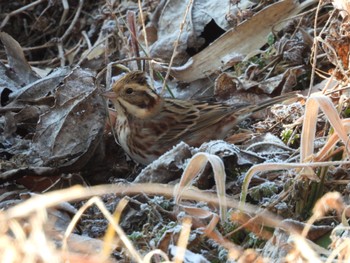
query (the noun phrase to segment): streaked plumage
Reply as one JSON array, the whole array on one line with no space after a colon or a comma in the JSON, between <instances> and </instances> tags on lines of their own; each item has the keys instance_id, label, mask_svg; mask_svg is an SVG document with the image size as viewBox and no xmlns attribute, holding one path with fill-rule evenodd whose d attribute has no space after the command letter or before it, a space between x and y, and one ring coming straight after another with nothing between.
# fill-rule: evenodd
<instances>
[{"instance_id":1,"label":"streaked plumage","mask_svg":"<svg viewBox=\"0 0 350 263\"><path fill-rule=\"evenodd\" d=\"M203 102L192 100L180 100L160 97L149 85L146 76L142 71L132 72L127 74L114 84L111 91L106 96L113 102L117 112L117 118L115 126L118 141L123 148L133 160L143 164L148 164L165 152L181 141L183 141L192 146L198 146L207 141L214 139L222 139L226 136L228 131L252 113L286 99L290 97L290 95L281 96L267 101L257 106L233 107L235 106L214 102Z\"/></svg>"}]
</instances>

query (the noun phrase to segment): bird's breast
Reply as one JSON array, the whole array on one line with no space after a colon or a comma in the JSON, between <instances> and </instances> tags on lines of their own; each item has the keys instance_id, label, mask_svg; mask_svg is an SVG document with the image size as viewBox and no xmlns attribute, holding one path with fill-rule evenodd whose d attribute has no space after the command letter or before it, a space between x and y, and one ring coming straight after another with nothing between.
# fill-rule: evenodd
<instances>
[{"instance_id":1,"label":"bird's breast","mask_svg":"<svg viewBox=\"0 0 350 263\"><path fill-rule=\"evenodd\" d=\"M128 141L130 133L130 129L127 118L126 117L122 115L118 115L116 124L116 128L115 130L117 135L118 141L121 147L128 152L129 152Z\"/></svg>"}]
</instances>

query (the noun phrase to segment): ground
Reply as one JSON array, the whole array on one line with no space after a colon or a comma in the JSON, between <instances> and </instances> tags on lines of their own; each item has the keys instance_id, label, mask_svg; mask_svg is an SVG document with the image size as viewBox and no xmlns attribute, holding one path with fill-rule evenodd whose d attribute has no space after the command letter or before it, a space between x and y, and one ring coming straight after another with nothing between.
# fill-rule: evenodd
<instances>
[{"instance_id":1,"label":"ground","mask_svg":"<svg viewBox=\"0 0 350 263\"><path fill-rule=\"evenodd\" d=\"M120 262L182 261L187 262L264 262L318 262L336 258L339 262L348 260L347 206L349 189L348 154L348 66L349 62L348 9L346 2L284 1L279 2L219 1L123 1L16 1L0 5L1 24L0 75L0 168L1 242L0 260L11 262L95 261ZM163 96L184 100L215 101L237 108L241 105L262 105L263 101L285 94L288 98L245 119L229 132L224 140L213 140L196 147L181 142L148 166L135 163L117 143L113 126L119 114L101 94L126 71L144 70L153 80L156 91Z\"/></svg>"}]
</instances>

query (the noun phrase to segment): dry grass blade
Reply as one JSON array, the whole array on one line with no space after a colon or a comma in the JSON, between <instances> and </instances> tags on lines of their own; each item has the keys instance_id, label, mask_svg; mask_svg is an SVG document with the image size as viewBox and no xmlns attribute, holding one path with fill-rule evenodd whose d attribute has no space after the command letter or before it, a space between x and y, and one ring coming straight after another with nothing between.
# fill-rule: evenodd
<instances>
[{"instance_id":1,"label":"dry grass blade","mask_svg":"<svg viewBox=\"0 0 350 263\"><path fill-rule=\"evenodd\" d=\"M309 231L310 228L315 221L319 220L323 215L324 217L326 213L331 210L335 210L339 216L341 212L345 210L345 206L341 196L340 193L336 192L328 192L330 193L326 193L323 197L318 200L313 209L313 215L308 221L307 227L304 228L302 235L306 236Z\"/></svg>"},{"instance_id":2,"label":"dry grass blade","mask_svg":"<svg viewBox=\"0 0 350 263\"><path fill-rule=\"evenodd\" d=\"M1 262L60 262L60 255L52 241L43 231L44 225L47 221L47 214L45 210L42 210L27 217L27 223L23 225L23 221L17 220L15 219L7 221L1 220L2 229L0 237L0 256ZM27 231L29 226L30 232ZM11 234L5 232L9 231Z\"/></svg>"},{"instance_id":3,"label":"dry grass blade","mask_svg":"<svg viewBox=\"0 0 350 263\"><path fill-rule=\"evenodd\" d=\"M339 137L345 145L349 144L347 136L347 130L341 120L338 113L331 100L327 96L318 94L314 94L306 101L305 115L304 119L302 132L301 137L301 162L303 162L313 154L314 148L314 142L316 130L317 117L319 106L324 113L334 129L334 131Z\"/></svg>"},{"instance_id":4,"label":"dry grass blade","mask_svg":"<svg viewBox=\"0 0 350 263\"><path fill-rule=\"evenodd\" d=\"M112 193L117 193L121 195L144 192L150 194L161 194L165 196L170 196L174 190L173 186L160 185L154 184L141 184L139 185L118 185L100 186L88 188L75 187L50 193L40 196L36 196L4 212L4 218L14 220L13 216L16 215L21 217L25 217L34 212L46 208L51 207L65 200L66 201L77 199L84 199L88 196ZM99 198L95 197L89 201L87 205L96 204L100 209L123 241L123 243L130 243L131 249L132 251L132 245L115 221L111 214L105 209ZM276 227L282 227L288 232L295 234L293 228L282 222L273 215L267 211L260 214L265 226ZM195 200L200 200L218 204L220 201L215 195L191 190L187 191L185 190L183 194L184 198ZM150 252L143 258L132 256L136 262L151 262L153 255L158 254L169 262L165 254L155 250ZM258 209L247 204L243 210L252 214L260 213ZM234 199L229 198L227 203L229 207L238 207ZM236 245L228 241L222 244L225 248L230 249ZM18 236L23 236L20 230ZM204 215L202 212L198 215ZM29 208L26 208L29 204Z\"/></svg>"},{"instance_id":5,"label":"dry grass blade","mask_svg":"<svg viewBox=\"0 0 350 263\"><path fill-rule=\"evenodd\" d=\"M317 154L315 158L314 157L315 161L320 161L324 159L328 152L330 152L338 141L339 141L339 137L337 133L333 133L328 139L326 143L322 148ZM343 126L345 127L347 133L349 133L350 131L350 119L342 119Z\"/></svg>"},{"instance_id":6,"label":"dry grass blade","mask_svg":"<svg viewBox=\"0 0 350 263\"><path fill-rule=\"evenodd\" d=\"M300 152L301 150L301 156L300 161L304 161L306 157L313 153L315 136L316 130L317 117L318 113L318 108L317 101L309 98L306 104L305 114L302 128L301 143Z\"/></svg>"},{"instance_id":7,"label":"dry grass blade","mask_svg":"<svg viewBox=\"0 0 350 263\"><path fill-rule=\"evenodd\" d=\"M126 185L123 184L119 185L101 185L88 188L84 188L80 186L76 186L61 190L51 192L41 195L34 196L24 202L12 207L6 211L6 219L27 217L31 213L42 209L56 206L63 202L68 201L81 200L95 196L111 193L118 193L123 195L145 193L152 195L160 194L169 197L173 196L174 190L174 186L159 184L140 184ZM184 188L182 198L191 200L202 201L218 204L217 196L213 194L205 194L201 191L191 189L185 190ZM229 206L237 208L239 203L235 200L231 198Z\"/></svg>"},{"instance_id":8,"label":"dry grass blade","mask_svg":"<svg viewBox=\"0 0 350 263\"><path fill-rule=\"evenodd\" d=\"M300 259L300 256L307 261L304 262L311 262L320 263L322 262L319 257L315 252L310 246L307 241L307 240L298 235L294 235L292 236L295 246L295 251L286 256L286 262L295 262L295 260Z\"/></svg>"},{"instance_id":9,"label":"dry grass blade","mask_svg":"<svg viewBox=\"0 0 350 263\"><path fill-rule=\"evenodd\" d=\"M251 180L255 173L261 172L264 171L269 171L287 169L293 168L296 167L292 164L274 163L265 163L263 164L255 165L248 170L244 178L243 184L242 185L242 189L240 197L240 209L243 209L248 191L248 187Z\"/></svg>"},{"instance_id":10,"label":"dry grass blade","mask_svg":"<svg viewBox=\"0 0 350 263\"><path fill-rule=\"evenodd\" d=\"M223 162L218 156L206 153L196 153L190 160L183 174L179 183L178 187L174 193L174 196L176 203L179 203L183 193L187 189L188 189L194 179L203 171L209 161L210 165L211 164L214 175L215 182L217 190L217 194L219 199L220 205L220 216L223 221L226 217L226 209L227 205L226 202L225 189L226 175Z\"/></svg>"},{"instance_id":11,"label":"dry grass blade","mask_svg":"<svg viewBox=\"0 0 350 263\"><path fill-rule=\"evenodd\" d=\"M285 170L301 168L307 168L311 169L311 167L325 167L333 165L341 165L350 164L350 161L334 161L332 162L324 162L302 163L265 163L253 166L247 172L244 179L240 198L240 206L239 204L240 209L243 209L246 198L248 191L248 187L250 182L253 175L259 172L268 171ZM317 181L319 180L319 179L316 175L311 178Z\"/></svg>"},{"instance_id":12,"label":"dry grass blade","mask_svg":"<svg viewBox=\"0 0 350 263\"><path fill-rule=\"evenodd\" d=\"M140 254L139 254L134 246L118 223L108 211L103 203L100 198L95 196L86 202L84 206L82 206L73 218L66 231L65 236L63 240L63 251L65 251L67 247L67 238L72 232L75 225L85 210L94 204L98 207L109 222L111 227L117 232L119 238L120 238L128 252L131 258L137 262L142 262L142 258ZM102 261L107 260L106 256L103 252L108 250L111 248L104 248L102 252L101 257ZM105 243L104 246L110 246L110 243Z\"/></svg>"},{"instance_id":13,"label":"dry grass blade","mask_svg":"<svg viewBox=\"0 0 350 263\"><path fill-rule=\"evenodd\" d=\"M256 216L252 217L249 214L243 213L239 210L238 210L230 214L231 220L232 221L237 223L241 226L238 228L225 235L227 236L231 236L236 233L243 228L248 231L253 233L258 237L265 240L269 240L273 235L270 230L264 228L264 223L260 216Z\"/></svg>"},{"instance_id":14,"label":"dry grass blade","mask_svg":"<svg viewBox=\"0 0 350 263\"><path fill-rule=\"evenodd\" d=\"M102 253L102 258L108 258L111 253L113 249L112 246L113 240L115 236L115 232L112 225L110 223L107 229L104 238L104 245ZM128 201L125 197L120 200L114 213L113 216L115 220L116 224L119 224L121 217L122 212L128 203Z\"/></svg>"},{"instance_id":15,"label":"dry grass blade","mask_svg":"<svg viewBox=\"0 0 350 263\"><path fill-rule=\"evenodd\" d=\"M348 239L344 239L332 252L328 257L326 263L330 263L335 262L336 258L338 262L349 262L350 258L350 255L348 251L350 246L350 240Z\"/></svg>"},{"instance_id":16,"label":"dry grass blade","mask_svg":"<svg viewBox=\"0 0 350 263\"><path fill-rule=\"evenodd\" d=\"M143 260L143 262L147 263L149 262L153 262L152 259L153 256L155 255L159 255L165 259L165 260L160 262L165 263L170 263L173 261L170 261L167 254L161 250L160 249L156 249L146 254Z\"/></svg>"},{"instance_id":17,"label":"dry grass blade","mask_svg":"<svg viewBox=\"0 0 350 263\"><path fill-rule=\"evenodd\" d=\"M175 263L180 263L184 261L185 253L187 246L191 229L192 224L191 223L191 218L187 217L183 219L182 226L182 227L177 245L177 252L175 258Z\"/></svg>"},{"instance_id":18,"label":"dry grass blade","mask_svg":"<svg viewBox=\"0 0 350 263\"><path fill-rule=\"evenodd\" d=\"M205 219L210 220L208 224L207 222L203 232L208 236L214 231L215 231L215 228L219 222L220 219L218 215L217 214L202 208L193 207L187 206L182 206L181 208L190 216L193 218L201 219Z\"/></svg>"}]
</instances>

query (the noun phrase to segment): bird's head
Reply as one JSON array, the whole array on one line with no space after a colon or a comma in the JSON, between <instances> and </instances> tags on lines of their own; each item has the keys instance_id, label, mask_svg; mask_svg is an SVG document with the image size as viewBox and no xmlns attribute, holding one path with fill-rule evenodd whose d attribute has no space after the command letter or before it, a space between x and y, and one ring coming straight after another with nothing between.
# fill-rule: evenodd
<instances>
[{"instance_id":1,"label":"bird's head","mask_svg":"<svg viewBox=\"0 0 350 263\"><path fill-rule=\"evenodd\" d=\"M159 112L162 102L162 98L152 89L144 72L138 71L128 73L112 85L112 89L103 95L108 98L113 102L115 106L117 111L123 111L123 113L127 115L129 114L135 117L140 118L148 118L153 116Z\"/></svg>"}]
</instances>

